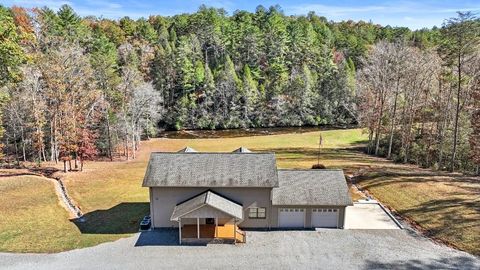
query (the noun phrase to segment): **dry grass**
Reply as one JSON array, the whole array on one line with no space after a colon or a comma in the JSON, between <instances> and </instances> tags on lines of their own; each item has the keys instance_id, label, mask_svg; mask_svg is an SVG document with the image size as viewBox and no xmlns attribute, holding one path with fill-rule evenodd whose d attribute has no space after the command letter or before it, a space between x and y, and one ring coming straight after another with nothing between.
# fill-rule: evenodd
<instances>
[{"instance_id":1,"label":"dry grass","mask_svg":"<svg viewBox=\"0 0 480 270\"><path fill-rule=\"evenodd\" d=\"M115 162L88 162L85 166L84 172L75 172L66 174L65 181L70 194L80 206L83 212L88 212L112 207L123 202L148 202L148 189L140 187L143 178L150 153L156 151L176 151L184 147L189 146L199 151L231 151L242 145L256 151L276 151L279 168L309 168L317 162L318 132L307 133L249 137L206 139L154 139L142 143L140 151L135 160ZM324 144L320 162L324 164L329 168L342 168L346 163L345 158L351 158L349 162L355 166L355 159L360 159L360 153L351 153L347 150L337 149L338 148L346 148L358 145L365 137L358 128L348 130L334 130L322 132Z\"/></svg>"},{"instance_id":2,"label":"dry grass","mask_svg":"<svg viewBox=\"0 0 480 270\"><path fill-rule=\"evenodd\" d=\"M309 168L317 162L318 144L318 132L307 132L262 136L203 139L154 139L142 143L137 159L129 161L107 162L86 162L84 172L74 172L63 175L70 194L79 205L87 217L87 222L78 226L65 220L67 213L54 202L56 198L50 198L47 208L55 208L63 214L55 215L55 223L60 225L38 230L39 234L58 232L63 237L53 238L50 244L36 249L30 248L29 242L17 241L15 249L10 245L0 244L0 250L19 251L56 251L89 246L123 237L134 231L142 215L148 212L148 190L141 185L150 151L176 151L186 146L190 146L200 151L231 151L242 145L255 151L272 151L276 153L279 168ZM364 155L358 148L366 138L360 129L322 131L324 144L322 148L320 162L328 168L343 168L347 174L362 172L360 184L377 198L400 213L412 219L430 231L431 236L442 239L474 254L480 254L480 222L479 209L480 179L423 170L413 166L395 164L384 159ZM31 215L16 217L9 226L0 225L0 240L6 239L5 235L12 235L24 220L30 218L33 226L38 222L30 217L38 218L44 209L30 210L37 207L25 200L23 204ZM16 189L27 189L19 193L44 194L53 194L53 188L38 191L20 183ZM29 239L33 242L40 237L31 231L17 231L18 239ZM4 201L21 200L11 193L1 197L1 208L14 209L12 205L5 207ZM352 197L355 201L363 196L352 191ZM4 184L0 181L0 191Z\"/></svg>"},{"instance_id":3,"label":"dry grass","mask_svg":"<svg viewBox=\"0 0 480 270\"><path fill-rule=\"evenodd\" d=\"M480 179L453 174L440 173L416 168L399 168L374 171L366 174L360 184L364 188L368 190L371 194L384 203L394 209L403 216L415 222L426 230L426 234L430 236L477 255L480 255Z\"/></svg>"},{"instance_id":4,"label":"dry grass","mask_svg":"<svg viewBox=\"0 0 480 270\"><path fill-rule=\"evenodd\" d=\"M54 186L52 182L42 177L33 176L0 177L0 250L12 252L55 252L82 247L96 245L100 243L117 239L123 235L115 235L83 234L73 223L68 220L68 213L60 204L54 190Z\"/></svg>"},{"instance_id":5,"label":"dry grass","mask_svg":"<svg viewBox=\"0 0 480 270\"><path fill-rule=\"evenodd\" d=\"M83 223L69 222L67 212L59 205L52 182L33 176L14 176L9 174L24 173L24 170L2 170L1 175L11 175L0 179L0 189L2 193L0 200L2 223L0 223L0 250L20 252L53 252L90 246L127 236L136 231L139 219L148 212L148 190L140 186L151 151L176 151L188 145L200 151L230 151L240 146L245 146L258 151L276 151L279 158L279 166L286 168L310 168L316 161L318 131L309 133L287 134L267 136L207 139L154 139L142 143L141 149L136 160L112 162L87 162L84 172L74 172L62 174L69 193L85 214L87 222ZM343 157L330 158L336 152L335 148L351 147L361 142L364 137L359 129L323 131L324 147L321 162L330 167L338 167L333 165ZM348 154L346 150L338 150L340 155ZM56 166L61 169L61 164L45 164L49 166Z\"/></svg>"}]
</instances>

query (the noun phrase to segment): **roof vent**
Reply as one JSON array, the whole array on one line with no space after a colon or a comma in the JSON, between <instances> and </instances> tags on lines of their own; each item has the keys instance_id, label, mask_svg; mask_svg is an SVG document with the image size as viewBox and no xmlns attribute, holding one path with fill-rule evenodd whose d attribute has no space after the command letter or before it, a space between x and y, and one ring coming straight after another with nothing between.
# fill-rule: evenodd
<instances>
[{"instance_id":1,"label":"roof vent","mask_svg":"<svg viewBox=\"0 0 480 270\"><path fill-rule=\"evenodd\" d=\"M181 153L184 152L182 153L187 153L198 152L194 149L189 147L186 147L176 152Z\"/></svg>"},{"instance_id":2,"label":"roof vent","mask_svg":"<svg viewBox=\"0 0 480 270\"><path fill-rule=\"evenodd\" d=\"M247 148L242 146L242 147L239 148L233 151L235 153L250 153L251 151Z\"/></svg>"}]
</instances>

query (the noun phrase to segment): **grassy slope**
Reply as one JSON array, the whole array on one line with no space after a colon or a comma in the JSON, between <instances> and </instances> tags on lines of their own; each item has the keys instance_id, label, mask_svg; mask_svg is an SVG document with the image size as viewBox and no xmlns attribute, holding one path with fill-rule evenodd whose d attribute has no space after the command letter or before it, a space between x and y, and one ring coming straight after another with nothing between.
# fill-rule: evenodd
<instances>
[{"instance_id":1,"label":"grassy slope","mask_svg":"<svg viewBox=\"0 0 480 270\"><path fill-rule=\"evenodd\" d=\"M367 173L360 185L381 201L393 208L399 213L421 225L426 230L428 235L449 243L463 250L480 256L480 179L453 174L444 174L416 168L415 167L400 167Z\"/></svg>"},{"instance_id":2,"label":"grassy slope","mask_svg":"<svg viewBox=\"0 0 480 270\"><path fill-rule=\"evenodd\" d=\"M89 246L95 245L106 241L110 241L118 238L117 236L86 234L82 234L74 224L68 220L68 213L60 205L54 190L54 184L47 179L35 176L17 176L11 177L0 178L0 251L25 252L57 252L78 247Z\"/></svg>"},{"instance_id":3,"label":"grassy slope","mask_svg":"<svg viewBox=\"0 0 480 270\"><path fill-rule=\"evenodd\" d=\"M5 245L0 242L0 249L12 251L55 251L94 245L98 243L117 239L135 231L138 219L148 211L148 192L141 184L150 151L175 151L188 145L200 151L230 151L240 146L244 146L257 151L275 151L279 168L308 168L316 162L318 132L252 137L213 139L156 139L144 142L136 160L119 162L90 162L85 165L85 172L67 173L65 181L70 194L86 213L88 222L78 227L62 218L55 227L64 237L54 237L49 244L34 250L29 246L29 242L18 241L14 249L12 244ZM480 181L476 178L471 178L448 174L440 175L436 172L419 169L414 166L394 164L384 159L366 156L354 148L366 138L359 129L322 131L324 143L320 162L328 167L343 168L348 174L360 170L365 173L360 184L383 202L429 229L432 236L440 238L475 254L480 253L480 222L479 205ZM0 223L0 241L5 240L5 235L13 233L28 216L16 216L10 227ZM25 231L17 234L24 234L21 239L32 238L31 242L47 233L51 233L51 227L41 226L36 235L33 231ZM2 207L15 198L13 190L0 198L0 209L5 208L9 210L14 206ZM25 202L23 207L29 211L29 216L36 216L44 210L28 210L32 206ZM38 191L29 189L19 193L30 192L34 194L53 194L53 186L51 190ZM3 192L4 179L0 179L0 188ZM71 239L67 244L63 244L66 237ZM20 184L15 188L22 189L24 185ZM55 204L57 209L64 211L59 205ZM359 198L353 193L354 200Z\"/></svg>"},{"instance_id":4,"label":"grassy slope","mask_svg":"<svg viewBox=\"0 0 480 270\"><path fill-rule=\"evenodd\" d=\"M342 168L348 173L360 171L367 172L367 177L360 184L384 203L428 229L431 236L450 242L460 248L476 254L480 254L480 219L479 206L480 180L449 174L439 177L439 173L420 169L414 166L395 164L384 159L367 156L353 148L362 143L366 136L357 130L341 130L321 131L324 141L320 162L329 167ZM278 166L282 168L308 168L316 162L319 132L316 132L266 136L213 139L156 139L144 143L138 159L134 161L115 163L101 163L87 164L88 173L71 174L67 183L74 196L86 211L113 205L126 201L148 201L146 190L140 187L149 151L175 151L189 145L199 151L230 151L240 146L244 146L257 151L276 151ZM108 187L108 194L100 194L96 191L104 186ZM354 200L361 198L358 194L351 193Z\"/></svg>"}]
</instances>

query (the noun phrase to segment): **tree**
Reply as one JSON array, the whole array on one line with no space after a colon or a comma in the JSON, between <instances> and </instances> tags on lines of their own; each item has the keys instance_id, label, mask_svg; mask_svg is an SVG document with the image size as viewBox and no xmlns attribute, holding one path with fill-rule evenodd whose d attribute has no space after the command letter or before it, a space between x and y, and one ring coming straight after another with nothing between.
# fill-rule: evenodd
<instances>
[{"instance_id":1,"label":"tree","mask_svg":"<svg viewBox=\"0 0 480 270\"><path fill-rule=\"evenodd\" d=\"M95 81L88 57L85 55L83 50L77 45L65 43L67 44L56 48L52 48L42 59L40 67L45 83L46 90L45 94L49 111L51 132L50 130L51 159L56 160L61 159L64 163L69 162L69 169L72 169L71 163L72 157L76 162L78 155L78 130L90 126L93 118L87 117L93 113L99 104L101 93L97 90L96 85L91 83Z\"/></svg>"},{"instance_id":2,"label":"tree","mask_svg":"<svg viewBox=\"0 0 480 270\"><path fill-rule=\"evenodd\" d=\"M134 138L135 135L129 120L129 108L135 88L141 83L141 77L138 70L133 66L124 66L121 70L121 81L118 86L118 90L120 93L121 100L120 105L120 109L119 118L123 120L120 125L121 135L123 137L124 149L124 154L127 160L129 159L129 144L130 138ZM135 149L135 141L131 140L132 149ZM134 150L131 155L135 155Z\"/></svg>"},{"instance_id":3,"label":"tree","mask_svg":"<svg viewBox=\"0 0 480 270\"><path fill-rule=\"evenodd\" d=\"M459 119L462 101L463 85L466 79L461 76L465 65L468 65L473 58L471 54L477 50L480 43L480 27L474 14L470 12L458 12L458 17L448 19L442 28L442 32L444 39L441 50L448 65L451 65L455 67L456 77L456 100L455 119L452 152L450 166L451 171L455 171L455 166L457 150L459 127Z\"/></svg>"},{"instance_id":4,"label":"tree","mask_svg":"<svg viewBox=\"0 0 480 270\"><path fill-rule=\"evenodd\" d=\"M470 135L471 154L473 160L476 165L476 173L479 174L480 160L480 92L479 81L477 78L477 86L473 94L474 101L473 106L472 115L471 119L472 131Z\"/></svg>"},{"instance_id":5,"label":"tree","mask_svg":"<svg viewBox=\"0 0 480 270\"><path fill-rule=\"evenodd\" d=\"M400 90L401 80L405 78L404 74L402 74L405 68L405 64L408 51L403 43L395 43L392 47L392 67L394 75L395 85L393 90L394 94L393 107L392 111L390 131L388 151L386 156L389 160L392 154L392 150L393 140L396 122L398 102L398 98L400 94Z\"/></svg>"},{"instance_id":6,"label":"tree","mask_svg":"<svg viewBox=\"0 0 480 270\"><path fill-rule=\"evenodd\" d=\"M225 10L201 6L196 13L134 20L127 17L117 20L79 16L71 7L64 5L59 10L11 8L0 7L0 108L3 114L0 129L7 156L17 156L19 161L64 160L65 170L73 169L73 162L88 160L100 156L107 156L113 161L117 148L127 159L135 158L141 138L150 138L160 129L202 129L318 125L346 125L359 123L368 129L369 137L368 152L398 161L443 169L446 163L458 170L473 171L476 145L475 105L472 94L478 82L478 19L465 12L442 27L412 31L404 27L383 26L361 21L333 22L312 12L305 16L285 16L279 6L267 8L259 6L254 13L237 10L229 17Z\"/></svg>"},{"instance_id":7,"label":"tree","mask_svg":"<svg viewBox=\"0 0 480 270\"><path fill-rule=\"evenodd\" d=\"M391 45L387 42L381 42L376 45L368 58L364 60L362 64L365 67L359 75L360 88L364 91L359 93L362 95L367 95L363 92L372 91L371 95L373 98L366 101L373 102L372 106L373 106L372 114L367 121L373 121L372 126L370 126L369 143L369 153L372 148L372 143L373 143L375 156L379 154L380 144L380 139L383 127L383 120L385 111L385 107L389 93L393 89L392 84L395 80L390 72L391 68L390 59L391 55ZM374 142L371 141L374 136Z\"/></svg>"},{"instance_id":8,"label":"tree","mask_svg":"<svg viewBox=\"0 0 480 270\"><path fill-rule=\"evenodd\" d=\"M22 48L19 43L21 38L18 34L17 27L14 22L14 20L10 11L2 6L0 6L0 77L0 87L4 86L8 83L16 81L20 79L19 74L20 76L19 66L26 60L26 56Z\"/></svg>"},{"instance_id":9,"label":"tree","mask_svg":"<svg viewBox=\"0 0 480 270\"><path fill-rule=\"evenodd\" d=\"M102 98L104 102L101 104L103 109L104 117L104 123L106 136L107 154L112 161L113 159L113 146L111 132L111 116L117 106L120 102L117 87L120 81L118 74L117 51L115 45L107 39L105 35L101 33L95 33L90 56L90 60L98 87L102 92ZM85 134L90 137L90 132Z\"/></svg>"}]
</instances>

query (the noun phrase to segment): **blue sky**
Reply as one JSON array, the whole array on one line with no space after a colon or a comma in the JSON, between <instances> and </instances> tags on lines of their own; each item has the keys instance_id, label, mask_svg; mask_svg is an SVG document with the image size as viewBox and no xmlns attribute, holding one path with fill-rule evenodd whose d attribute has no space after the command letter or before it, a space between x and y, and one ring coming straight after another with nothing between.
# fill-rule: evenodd
<instances>
[{"instance_id":1,"label":"blue sky","mask_svg":"<svg viewBox=\"0 0 480 270\"><path fill-rule=\"evenodd\" d=\"M415 29L426 27L441 26L444 19L454 16L456 11L464 11L469 10L480 13L480 1L466 0L449 1L435 0L416 1L412 0L359 0L337 1L329 0L321 1L299 0L258 1L248 0L244 1L222 0L186 0L182 1L124 0L2 0L1 3L6 6L16 5L25 7L46 6L56 10L63 4L71 5L81 16L94 15L109 18L119 18L127 15L132 18L147 17L151 15L173 15L181 13L190 13L196 11L201 4L225 9L230 15L237 9L252 11L260 4L266 7L277 4L281 6L286 15L301 15L306 14L310 11L314 11L319 15L325 16L330 20L339 21L348 19L371 21L384 25L405 26Z\"/></svg>"}]
</instances>

